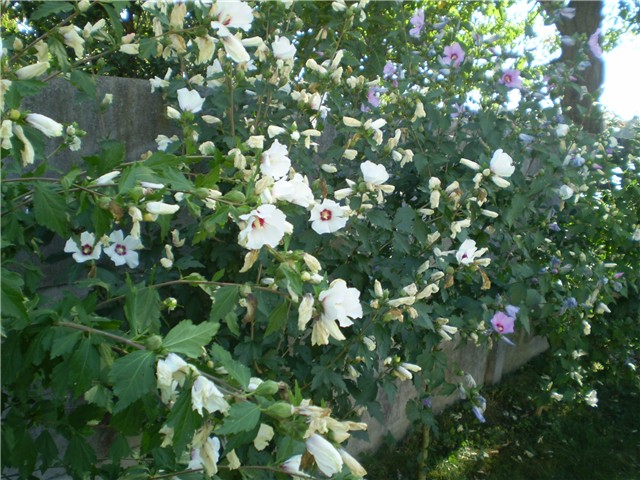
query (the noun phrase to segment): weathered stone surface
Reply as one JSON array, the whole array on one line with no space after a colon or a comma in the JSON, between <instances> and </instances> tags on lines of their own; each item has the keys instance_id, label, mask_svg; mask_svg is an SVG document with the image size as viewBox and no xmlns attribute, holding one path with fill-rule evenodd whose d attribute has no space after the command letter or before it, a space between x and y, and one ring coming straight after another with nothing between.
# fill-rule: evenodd
<instances>
[{"instance_id":1,"label":"weathered stone surface","mask_svg":"<svg viewBox=\"0 0 640 480\"><path fill-rule=\"evenodd\" d=\"M534 357L545 351L549 346L546 338L539 336L531 336L522 331L511 338L517 344L513 347L501 341L490 351L472 344L463 344L459 340L443 343L442 349L446 354L451 367L446 375L447 381L453 383L460 383L463 378L457 374L461 372L470 374L478 385L498 383L503 375L515 370ZM374 452L382 446L386 438L390 435L399 440L407 434L412 426L405 414L406 405L410 401L425 395L425 393L417 391L411 382L397 381L398 391L392 403L383 392L379 392L377 399L381 403L384 421L380 422L366 413L362 420L369 425L368 431L369 441L354 439L349 440L348 449L353 454L368 452ZM432 408L437 415L454 403L461 401L458 391L448 396L432 397Z\"/></svg>"},{"instance_id":2,"label":"weathered stone surface","mask_svg":"<svg viewBox=\"0 0 640 480\"><path fill-rule=\"evenodd\" d=\"M77 152L63 151L52 158L51 165L64 171L71 166L80 164L82 157L96 153L99 149L98 142L107 139L114 139L125 143L128 161L137 159L142 153L156 148L155 139L158 134L169 134L176 129L165 116L165 105L161 94L150 92L150 83L146 80L115 77L97 77L97 98L93 101L83 97L78 90L66 80L61 78L54 79L40 94L23 99L23 109L48 116L59 122L67 124L76 121L81 129L88 133L82 140L82 148ZM113 93L113 103L103 111L99 106L106 93ZM51 153L60 142L58 138L47 142L47 153Z\"/></svg>"}]
</instances>

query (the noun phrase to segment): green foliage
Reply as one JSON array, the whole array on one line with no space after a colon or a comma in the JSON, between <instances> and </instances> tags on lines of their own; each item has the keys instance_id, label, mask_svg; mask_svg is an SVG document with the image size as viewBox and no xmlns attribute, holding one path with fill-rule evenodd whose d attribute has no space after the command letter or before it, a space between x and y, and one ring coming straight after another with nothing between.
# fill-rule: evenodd
<instances>
[{"instance_id":1,"label":"green foliage","mask_svg":"<svg viewBox=\"0 0 640 480\"><path fill-rule=\"evenodd\" d=\"M540 65L525 48L528 26L511 21L508 2L485 3L265 2L248 5L249 31L202 2L159 4L80 2L14 2L4 22L3 53L2 173L3 465L28 478L39 468L62 466L74 476L259 478L281 474L284 460L305 452L302 470L313 473L327 466L307 450L307 439L317 433L339 447L355 428L363 407L381 417L380 392L393 401L400 381L412 381L421 397L406 411L411 420L437 430L434 416L419 403L422 398L459 392L458 366L449 363L447 342L469 342L486 351L523 331L548 337L554 355L543 397L590 403L599 377L624 378L640 342L638 315L638 223L638 157L637 128L608 119L601 134L590 134L565 118L563 91L581 88L581 63L590 57L584 44L574 62ZM50 79L62 73L100 113L110 108L108 98L97 98L95 75L127 73L149 79L166 101L171 125L155 151L133 159L120 138L96 139L100 151L81 158L69 171L57 172L49 157L67 148L77 151L88 132L21 112L21 99L40 93ZM490 326L495 314L519 308L512 336ZM540 14L547 23L563 21L559 4L544 4L529 12L528 25ZM514 88L501 79L506 67L520 70L520 102L508 104ZM95 451L88 440L99 427L113 438L106 451ZM456 41L466 54L459 64L445 53ZM417 9L424 10L425 28L410 34ZM363 475L349 464L336 478ZM64 453L55 446L54 432L70 444ZM478 402L478 387L468 387L468 401ZM14 25L23 16L33 32ZM231 37L214 23L226 21ZM138 465L121 467L131 456ZM233 35L249 40L242 48Z\"/></svg>"},{"instance_id":2,"label":"green foliage","mask_svg":"<svg viewBox=\"0 0 640 480\"><path fill-rule=\"evenodd\" d=\"M114 361L110 373L110 379L114 385L114 393L119 400L114 409L115 413L121 411L137 400L150 393L154 390L156 384L154 367L156 361L156 357L154 353L146 350L141 350L129 354Z\"/></svg>"}]
</instances>

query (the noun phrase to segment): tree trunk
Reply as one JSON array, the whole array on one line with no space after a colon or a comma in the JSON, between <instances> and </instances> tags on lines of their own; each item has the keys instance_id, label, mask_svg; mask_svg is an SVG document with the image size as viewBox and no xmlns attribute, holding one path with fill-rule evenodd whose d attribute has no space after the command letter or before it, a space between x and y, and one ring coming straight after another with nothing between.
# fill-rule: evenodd
<instances>
[{"instance_id":1,"label":"tree trunk","mask_svg":"<svg viewBox=\"0 0 640 480\"><path fill-rule=\"evenodd\" d=\"M576 83L585 87L588 93L584 95L573 88L567 88L564 93L563 106L564 113L576 123L583 126L586 131L596 133L602 131L602 124L601 113L594 103L600 95L600 88L604 79L604 64L601 58L596 57L590 49L589 56L590 66L576 74L577 79ZM556 25L561 34L570 36L576 33L586 35L587 40L601 25L603 1L571 1L569 7L575 8L575 15L573 19L562 18ZM563 63L573 63L579 49L583 48L583 44L577 42L574 46L562 45L562 54L559 61Z\"/></svg>"}]
</instances>

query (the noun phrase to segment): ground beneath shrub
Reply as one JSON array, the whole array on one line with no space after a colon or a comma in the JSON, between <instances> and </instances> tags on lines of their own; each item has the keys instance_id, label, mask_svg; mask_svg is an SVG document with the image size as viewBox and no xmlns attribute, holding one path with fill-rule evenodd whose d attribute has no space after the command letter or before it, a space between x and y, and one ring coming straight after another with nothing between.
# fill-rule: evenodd
<instances>
[{"instance_id":1,"label":"ground beneath shrub","mask_svg":"<svg viewBox=\"0 0 640 480\"><path fill-rule=\"evenodd\" d=\"M499 386L483 391L487 399L486 423L482 424L476 421L468 406L460 405L439 416L439 436L433 439L428 458L427 480L640 480L640 372L635 372L616 384L606 383L598 388L599 403L597 408L580 405L559 404L540 410L532 396L532 389L543 380L542 373L546 360L544 356L506 378ZM419 461L422 433L416 432L398 445L383 449L373 457L362 459L368 471L367 480L417 480L419 473Z\"/></svg>"}]
</instances>

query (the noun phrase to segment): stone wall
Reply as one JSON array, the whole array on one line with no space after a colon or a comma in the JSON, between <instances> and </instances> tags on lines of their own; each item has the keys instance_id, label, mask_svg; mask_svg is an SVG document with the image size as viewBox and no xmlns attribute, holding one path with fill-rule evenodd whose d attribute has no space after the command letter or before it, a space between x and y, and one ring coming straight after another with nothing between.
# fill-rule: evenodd
<instances>
[{"instance_id":1,"label":"stone wall","mask_svg":"<svg viewBox=\"0 0 640 480\"><path fill-rule=\"evenodd\" d=\"M94 154L99 150L99 141L113 139L125 143L128 161L136 160L143 152L156 149L155 138L160 134L169 134L175 130L174 124L170 123L165 114L165 106L161 93L151 93L150 84L147 80L115 77L97 77L97 94L95 100L87 98L66 80L61 78L56 78L38 95L24 99L22 107L27 110L45 115L61 123L69 123L76 121L81 129L86 131L87 135L82 138L82 148L76 152L65 151L54 156L52 164L63 171L79 163L82 157ZM107 92L113 94L113 104L102 110L99 105ZM59 139L51 139L46 146L48 154L60 143Z\"/></svg>"},{"instance_id":2,"label":"stone wall","mask_svg":"<svg viewBox=\"0 0 640 480\"><path fill-rule=\"evenodd\" d=\"M465 344L456 339L441 345L452 367L446 376L448 382L457 383L463 380L453 372L460 371L471 374L479 385L491 385L499 382L503 376L517 369L534 357L545 351L549 346L546 338L539 336L531 336L522 330L517 334L512 336L515 346L500 342L490 351L471 344ZM368 441L352 438L347 446L352 454L375 452L382 446L389 435L398 440L402 439L410 430L412 426L404 413L408 402L426 395L416 390L412 382L396 380L398 389L393 402L389 401L385 393L380 391L377 399L381 405L384 419L382 423L367 414L362 418L368 425ZM441 413L444 409L460 400L460 395L456 392L451 395L432 398L432 408L436 414Z\"/></svg>"},{"instance_id":3,"label":"stone wall","mask_svg":"<svg viewBox=\"0 0 640 480\"><path fill-rule=\"evenodd\" d=\"M95 153L99 150L98 141L105 139L116 139L126 144L127 160L132 161L148 150L156 150L155 138L159 134L172 135L174 128L165 117L165 107L161 94L151 94L148 80L144 80L104 77L97 80L97 98L95 102L77 102L78 91L63 79L54 80L42 94L25 100L23 107L34 112L41 113L61 122L77 121L80 127L89 133L83 140L83 148L78 152L65 152L54 157L55 166L64 171L80 161L81 157ZM479 384L491 384L499 382L503 374L509 373L548 348L547 339L521 333L514 338L515 347L500 342L491 352L455 341L444 343L443 348L457 369L471 374ZM352 439L348 447L354 454L374 451L382 445L386 436L390 435L399 440L409 431L411 426L405 415L406 403L420 395L410 382L398 382L398 391L393 402L389 402L384 393L380 392L378 398L382 406L384 422L379 422L365 414L364 421L369 422L368 441ZM438 413L459 399L457 393L447 397L433 398L433 409ZM113 104L102 113L98 105L105 93L113 93ZM452 370L448 375L448 381L458 381ZM52 140L48 148L52 152L56 143ZM326 138L319 141L322 146L328 143Z\"/></svg>"}]
</instances>

